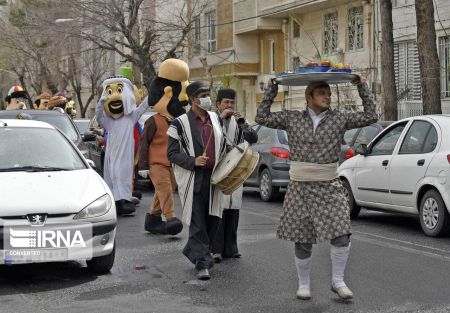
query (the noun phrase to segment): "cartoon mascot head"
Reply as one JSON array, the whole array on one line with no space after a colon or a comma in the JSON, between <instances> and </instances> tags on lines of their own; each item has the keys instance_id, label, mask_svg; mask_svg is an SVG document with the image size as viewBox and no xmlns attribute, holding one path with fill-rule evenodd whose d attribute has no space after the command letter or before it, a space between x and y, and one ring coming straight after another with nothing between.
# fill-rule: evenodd
<instances>
[{"instance_id":1,"label":"cartoon mascot head","mask_svg":"<svg viewBox=\"0 0 450 313\"><path fill-rule=\"evenodd\" d=\"M6 97L5 98L6 106L6 110L28 109L26 104L27 102L31 104L30 98L28 92L26 91L21 87L16 85L10 88Z\"/></svg>"},{"instance_id":2,"label":"cartoon mascot head","mask_svg":"<svg viewBox=\"0 0 450 313\"><path fill-rule=\"evenodd\" d=\"M67 98L63 96L59 95L55 95L48 100L47 107L48 110L53 110L57 108L60 108L56 110L60 111L65 112L66 107L67 103Z\"/></svg>"},{"instance_id":3,"label":"cartoon mascot head","mask_svg":"<svg viewBox=\"0 0 450 313\"><path fill-rule=\"evenodd\" d=\"M175 118L185 113L185 107L188 103L188 98L186 92L186 86L188 85L189 73L188 65L183 61L176 59L168 59L160 64L158 75L152 82L150 87L148 99L149 105L153 107L155 111L171 119Z\"/></svg>"},{"instance_id":4,"label":"cartoon mascot head","mask_svg":"<svg viewBox=\"0 0 450 313\"><path fill-rule=\"evenodd\" d=\"M33 106L34 109L42 110L46 110L47 109L47 105L49 101L52 96L49 94L45 92L36 97Z\"/></svg>"},{"instance_id":5,"label":"cartoon mascot head","mask_svg":"<svg viewBox=\"0 0 450 313\"><path fill-rule=\"evenodd\" d=\"M136 107L136 98L135 100L133 85L130 80L122 76L116 76L107 79L102 83L103 91L103 95L106 96L106 100L103 105L104 107L105 113L114 119L118 119L125 115L131 114Z\"/></svg>"}]
</instances>

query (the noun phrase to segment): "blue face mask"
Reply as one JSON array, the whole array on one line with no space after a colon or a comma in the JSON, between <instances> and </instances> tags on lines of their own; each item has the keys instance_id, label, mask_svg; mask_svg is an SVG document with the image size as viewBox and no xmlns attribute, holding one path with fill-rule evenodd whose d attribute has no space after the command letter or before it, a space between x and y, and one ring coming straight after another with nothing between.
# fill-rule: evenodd
<instances>
[{"instance_id":1,"label":"blue face mask","mask_svg":"<svg viewBox=\"0 0 450 313\"><path fill-rule=\"evenodd\" d=\"M203 98L199 98L199 107L205 111L210 111L211 107L211 98L209 97L205 97Z\"/></svg>"}]
</instances>

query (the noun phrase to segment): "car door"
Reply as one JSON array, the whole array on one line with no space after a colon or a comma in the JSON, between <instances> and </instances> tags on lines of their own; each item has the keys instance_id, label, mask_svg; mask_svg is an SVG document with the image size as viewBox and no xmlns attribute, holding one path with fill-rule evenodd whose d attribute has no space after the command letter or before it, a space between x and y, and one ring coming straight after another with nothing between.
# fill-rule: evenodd
<instances>
[{"instance_id":1,"label":"car door","mask_svg":"<svg viewBox=\"0 0 450 313\"><path fill-rule=\"evenodd\" d=\"M434 155L434 151L437 145L438 137L437 129L431 122L423 120L415 120L411 125L408 130L397 153L392 156L390 167L390 188L392 205L409 207L412 211L414 207L414 195L418 184L425 175L427 169Z\"/></svg>"},{"instance_id":2,"label":"car door","mask_svg":"<svg viewBox=\"0 0 450 313\"><path fill-rule=\"evenodd\" d=\"M389 189L389 167L393 152L405 127L408 122L403 122L393 126L387 130L377 138L369 145L367 155L359 158L354 175L355 175L356 199L367 204L391 204Z\"/></svg>"}]
</instances>

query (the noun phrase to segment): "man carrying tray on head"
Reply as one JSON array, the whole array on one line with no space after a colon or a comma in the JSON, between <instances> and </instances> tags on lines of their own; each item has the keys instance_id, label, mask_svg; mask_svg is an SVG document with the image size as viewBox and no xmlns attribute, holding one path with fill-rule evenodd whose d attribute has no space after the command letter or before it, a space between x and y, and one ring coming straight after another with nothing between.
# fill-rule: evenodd
<instances>
[{"instance_id":1,"label":"man carrying tray on head","mask_svg":"<svg viewBox=\"0 0 450 313\"><path fill-rule=\"evenodd\" d=\"M297 295L299 299L307 300L311 298L310 287L310 274L312 245L327 240L331 242L330 254L332 263L332 277L331 288L341 299L351 299L354 295L344 282L344 273L350 249L350 210L343 186L337 175L338 156L345 131L349 129L370 125L378 120L372 96L363 78L356 76L354 82L357 86L365 112L349 112L330 109L331 95L330 86L325 82L310 82L305 91L307 107L304 111L285 111L270 113L270 107L277 94L278 86L275 80L266 92L261 104L258 108L255 122L268 127L287 130L290 148L290 180L283 206L283 211L276 237L295 242L295 260L299 281Z\"/></svg>"}]
</instances>

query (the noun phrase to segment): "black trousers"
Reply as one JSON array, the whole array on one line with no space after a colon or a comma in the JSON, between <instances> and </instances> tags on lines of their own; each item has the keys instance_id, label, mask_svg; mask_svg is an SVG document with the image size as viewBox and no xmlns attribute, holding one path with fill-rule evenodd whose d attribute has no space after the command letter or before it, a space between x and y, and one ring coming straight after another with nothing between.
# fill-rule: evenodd
<instances>
[{"instance_id":1,"label":"black trousers","mask_svg":"<svg viewBox=\"0 0 450 313\"><path fill-rule=\"evenodd\" d=\"M189 235L188 240L183 250L183 254L194 264L196 269L198 270L211 268L214 264L211 254L210 245L217 232L220 222L220 218L218 217L209 215L209 205L210 181L212 170L204 170L202 183L200 191L193 194L193 203L191 219L191 223L189 227Z\"/></svg>"},{"instance_id":2,"label":"black trousers","mask_svg":"<svg viewBox=\"0 0 450 313\"><path fill-rule=\"evenodd\" d=\"M238 254L237 239L237 234L239 218L239 210L231 209L223 210L222 219L219 228L213 241L212 248L212 253L219 253L225 258L229 258L234 256Z\"/></svg>"}]
</instances>

